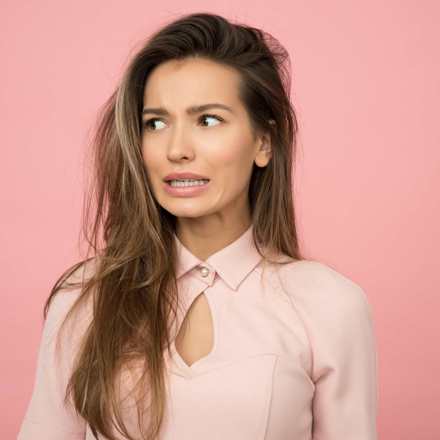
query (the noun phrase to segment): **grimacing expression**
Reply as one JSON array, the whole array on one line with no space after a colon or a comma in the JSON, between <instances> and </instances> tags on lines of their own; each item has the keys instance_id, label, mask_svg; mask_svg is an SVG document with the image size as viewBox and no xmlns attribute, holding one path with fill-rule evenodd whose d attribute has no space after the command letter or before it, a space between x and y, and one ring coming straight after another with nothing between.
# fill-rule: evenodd
<instances>
[{"instance_id":1,"label":"grimacing expression","mask_svg":"<svg viewBox=\"0 0 440 440\"><path fill-rule=\"evenodd\" d=\"M142 114L142 152L144 164L157 202L166 210L179 217L197 217L217 212L233 204L246 203L253 162L258 166L266 166L270 159L270 151L262 147L262 137L254 137L247 112L238 97L239 73L234 69L207 59L191 58L183 60L169 60L159 65L151 72L144 89L143 107L151 110ZM176 197L165 192L163 178L171 172L192 172L210 178L209 186L199 195L190 197ZM213 103L220 104L225 107L213 106L202 111L187 112L188 108ZM166 112L156 111L163 108Z\"/></svg>"}]
</instances>

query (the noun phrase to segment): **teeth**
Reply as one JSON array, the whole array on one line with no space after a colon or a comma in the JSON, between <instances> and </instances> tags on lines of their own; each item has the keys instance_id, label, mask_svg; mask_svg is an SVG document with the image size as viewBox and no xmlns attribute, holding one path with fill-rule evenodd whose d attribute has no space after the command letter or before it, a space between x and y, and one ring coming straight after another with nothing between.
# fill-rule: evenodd
<instances>
[{"instance_id":1,"label":"teeth","mask_svg":"<svg viewBox=\"0 0 440 440\"><path fill-rule=\"evenodd\" d=\"M206 184L209 181L206 179L197 180L195 179L180 179L178 180L172 180L168 183L172 186L177 187L198 186Z\"/></svg>"}]
</instances>

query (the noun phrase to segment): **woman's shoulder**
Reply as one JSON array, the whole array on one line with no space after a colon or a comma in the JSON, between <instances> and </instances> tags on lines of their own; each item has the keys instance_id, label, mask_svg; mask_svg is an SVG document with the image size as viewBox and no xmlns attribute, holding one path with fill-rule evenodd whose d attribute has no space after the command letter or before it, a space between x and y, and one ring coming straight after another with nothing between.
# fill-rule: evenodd
<instances>
[{"instance_id":1,"label":"woman's shoulder","mask_svg":"<svg viewBox=\"0 0 440 440\"><path fill-rule=\"evenodd\" d=\"M70 321L70 325L79 326L87 326L92 316L93 307L92 294L83 295L83 287L93 274L95 270L96 261L92 260L87 260L70 273L61 284L61 288L58 289L51 299L48 305L45 325L53 329L58 328L65 319L71 310Z\"/></svg>"},{"instance_id":2,"label":"woman's shoulder","mask_svg":"<svg viewBox=\"0 0 440 440\"><path fill-rule=\"evenodd\" d=\"M360 285L347 275L325 263L316 260L305 259L301 260L294 260L285 264L278 265L275 271L277 278L282 290L297 304L310 313L324 313L328 315L331 311L336 315L349 313L355 310L362 310L369 309L366 293Z\"/></svg>"}]
</instances>

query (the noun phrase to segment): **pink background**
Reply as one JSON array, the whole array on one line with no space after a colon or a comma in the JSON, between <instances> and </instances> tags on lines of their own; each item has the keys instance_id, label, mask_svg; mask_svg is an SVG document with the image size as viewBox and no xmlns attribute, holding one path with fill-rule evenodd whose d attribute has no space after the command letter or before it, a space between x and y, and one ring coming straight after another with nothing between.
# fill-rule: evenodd
<instances>
[{"instance_id":1,"label":"pink background","mask_svg":"<svg viewBox=\"0 0 440 440\"><path fill-rule=\"evenodd\" d=\"M278 37L291 53L293 69L293 100L298 113L301 133L295 188L301 238L307 254L336 268L364 287L373 309L379 353L379 433L382 440L432 440L440 438L440 404L439 293L440 155L439 114L440 90L439 32L440 6L436 1L288 1L230 1L223 1L221 7L208 8L212 3L188 0L183 8L180 2L60 1L29 2L3 1L0 21L2 60L0 84L2 130L1 217L2 302L0 328L2 351L0 383L1 439L15 438L32 390L42 322L42 306L58 274L79 257L78 237L82 198L84 149L97 110L113 89L132 50L154 29L183 13L202 11L219 13L264 28Z\"/></svg>"}]
</instances>

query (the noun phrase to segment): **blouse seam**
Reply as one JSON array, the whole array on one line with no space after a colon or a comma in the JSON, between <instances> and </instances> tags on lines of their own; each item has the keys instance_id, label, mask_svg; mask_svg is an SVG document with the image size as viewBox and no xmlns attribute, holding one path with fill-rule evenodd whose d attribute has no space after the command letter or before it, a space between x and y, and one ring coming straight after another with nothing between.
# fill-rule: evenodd
<instances>
[{"instance_id":1,"label":"blouse seam","mask_svg":"<svg viewBox=\"0 0 440 440\"><path fill-rule=\"evenodd\" d=\"M270 276L269 281L273 288L279 293L281 292L283 294L287 297L292 307L302 326L307 339L308 344L308 348L310 360L310 367L309 376L311 381L313 381L314 356L310 334L310 333L298 309L298 307L294 299L293 300L293 295L281 286L281 281L277 271L276 274L279 282L277 283L274 282ZM257 270L261 272L261 268L257 266Z\"/></svg>"}]
</instances>

